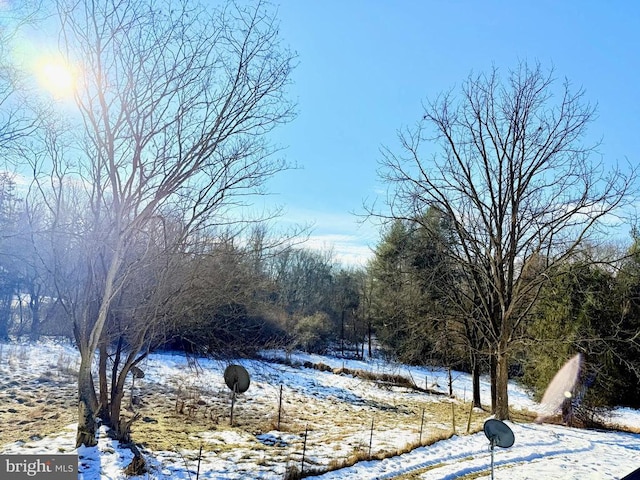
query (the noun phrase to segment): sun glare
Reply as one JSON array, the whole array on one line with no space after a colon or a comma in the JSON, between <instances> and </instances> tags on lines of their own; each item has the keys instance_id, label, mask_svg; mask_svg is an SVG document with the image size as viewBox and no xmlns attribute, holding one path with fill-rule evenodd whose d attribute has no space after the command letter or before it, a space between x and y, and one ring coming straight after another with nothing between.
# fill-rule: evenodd
<instances>
[{"instance_id":1,"label":"sun glare","mask_svg":"<svg viewBox=\"0 0 640 480\"><path fill-rule=\"evenodd\" d=\"M57 58L42 58L37 65L37 77L40 85L52 94L55 98L68 98L73 96L76 82L76 76L72 68L65 62L61 59Z\"/></svg>"}]
</instances>

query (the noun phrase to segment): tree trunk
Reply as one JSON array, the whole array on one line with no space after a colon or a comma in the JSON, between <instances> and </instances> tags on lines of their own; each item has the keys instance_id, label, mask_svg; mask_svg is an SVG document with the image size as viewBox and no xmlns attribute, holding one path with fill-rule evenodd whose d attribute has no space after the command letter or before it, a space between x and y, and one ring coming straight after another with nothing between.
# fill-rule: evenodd
<instances>
[{"instance_id":1,"label":"tree trunk","mask_svg":"<svg viewBox=\"0 0 640 480\"><path fill-rule=\"evenodd\" d=\"M89 446L94 446L97 444L95 415L97 411L98 405L91 373L91 362L92 356L90 351L82 351L80 369L78 375L78 426L76 440L76 449L82 445Z\"/></svg>"},{"instance_id":2,"label":"tree trunk","mask_svg":"<svg viewBox=\"0 0 640 480\"><path fill-rule=\"evenodd\" d=\"M39 299L32 289L30 293L30 302L29 302L31 313L31 319L30 339L35 342L39 339L40 333L40 320Z\"/></svg>"},{"instance_id":3,"label":"tree trunk","mask_svg":"<svg viewBox=\"0 0 640 480\"><path fill-rule=\"evenodd\" d=\"M99 364L98 368L99 372L99 407L98 416L103 419L106 423L110 423L108 404L108 394L107 373L106 375L108 353L106 344L101 343L99 350Z\"/></svg>"},{"instance_id":4,"label":"tree trunk","mask_svg":"<svg viewBox=\"0 0 640 480\"><path fill-rule=\"evenodd\" d=\"M491 411L494 415L496 413L497 403L497 363L496 354L492 353L490 356L490 379L491 401Z\"/></svg>"},{"instance_id":5,"label":"tree trunk","mask_svg":"<svg viewBox=\"0 0 640 480\"><path fill-rule=\"evenodd\" d=\"M122 403L125 392L125 383L129 372L131 368L131 359L124 363L119 373L115 368L113 373L113 378L118 380L112 383L112 389L109 408L110 414L110 426L113 430L115 434L115 438L126 443L130 441L130 427L135 418L128 421L124 418L121 418Z\"/></svg>"},{"instance_id":6,"label":"tree trunk","mask_svg":"<svg viewBox=\"0 0 640 480\"><path fill-rule=\"evenodd\" d=\"M5 295L0 301L0 340L9 340L9 332L11 321L11 295Z\"/></svg>"},{"instance_id":7,"label":"tree trunk","mask_svg":"<svg viewBox=\"0 0 640 480\"><path fill-rule=\"evenodd\" d=\"M482 407L481 403L480 386L480 367L477 353L473 352L471 355L471 369L472 379L473 401L473 406L480 408Z\"/></svg>"},{"instance_id":8,"label":"tree trunk","mask_svg":"<svg viewBox=\"0 0 640 480\"><path fill-rule=\"evenodd\" d=\"M358 344L357 323L357 317L354 315L352 315L353 329L353 341L355 348L355 354L357 357L359 348L358 349Z\"/></svg>"},{"instance_id":9,"label":"tree trunk","mask_svg":"<svg viewBox=\"0 0 640 480\"><path fill-rule=\"evenodd\" d=\"M123 425L120 418L122 401L124 397L124 388L119 379L115 391L111 391L110 414L110 426L113 430L115 434L115 438L119 440L126 441L128 437L128 432L121 431Z\"/></svg>"},{"instance_id":10,"label":"tree trunk","mask_svg":"<svg viewBox=\"0 0 640 480\"><path fill-rule=\"evenodd\" d=\"M341 317L341 356L344 357L344 345L345 337L344 339L345 333L345 324L344 326L345 320L345 314L344 310L342 310Z\"/></svg>"},{"instance_id":11,"label":"tree trunk","mask_svg":"<svg viewBox=\"0 0 640 480\"><path fill-rule=\"evenodd\" d=\"M96 321L90 331L81 330L78 325L74 325L74 332L81 354L81 364L78 379L79 404L78 409L78 428L76 440L77 448L81 445L92 446L96 444L96 430L95 416L98 410L98 403L91 373L92 361L96 350L100 344L109 309L115 290L115 281L117 272L121 264L121 258L123 245L120 237L114 249L113 254L105 280L103 296L99 308Z\"/></svg>"},{"instance_id":12,"label":"tree trunk","mask_svg":"<svg viewBox=\"0 0 640 480\"><path fill-rule=\"evenodd\" d=\"M496 356L496 400L495 417L499 420L508 420L509 418L508 383L508 356L504 349L500 348Z\"/></svg>"},{"instance_id":13,"label":"tree trunk","mask_svg":"<svg viewBox=\"0 0 640 480\"><path fill-rule=\"evenodd\" d=\"M114 392L117 392L118 386L118 371L120 367L121 357L123 342L123 337L120 335L117 345L115 353L113 359L113 363L111 373L111 399L113 400L114 396ZM115 418L114 421L118 421Z\"/></svg>"}]
</instances>

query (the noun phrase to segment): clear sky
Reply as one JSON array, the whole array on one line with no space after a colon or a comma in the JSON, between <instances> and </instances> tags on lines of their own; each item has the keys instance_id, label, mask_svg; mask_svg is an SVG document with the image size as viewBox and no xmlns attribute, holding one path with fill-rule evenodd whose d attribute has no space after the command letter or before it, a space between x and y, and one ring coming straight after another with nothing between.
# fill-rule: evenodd
<instances>
[{"instance_id":1,"label":"clear sky","mask_svg":"<svg viewBox=\"0 0 640 480\"><path fill-rule=\"evenodd\" d=\"M638 162L640 155L640 1L572 1L336 0L276 0L282 38L298 55L299 65L293 74L292 97L298 101L298 118L277 133L275 140L288 147L283 154L302 168L280 174L268 184L273 200L287 209L282 221L314 222L315 226L308 247L332 248L338 260L349 264L366 262L379 238L379 228L371 224L361 225L356 213L363 213L362 202L371 202L384 187L376 177L381 145L395 147L397 130L420 120L423 101L460 84L471 74L490 70L494 64L505 74L521 60L554 68L559 82L566 78L586 91L586 100L598 104L598 117L589 130L594 140L602 139L600 150L605 162Z\"/></svg>"}]
</instances>

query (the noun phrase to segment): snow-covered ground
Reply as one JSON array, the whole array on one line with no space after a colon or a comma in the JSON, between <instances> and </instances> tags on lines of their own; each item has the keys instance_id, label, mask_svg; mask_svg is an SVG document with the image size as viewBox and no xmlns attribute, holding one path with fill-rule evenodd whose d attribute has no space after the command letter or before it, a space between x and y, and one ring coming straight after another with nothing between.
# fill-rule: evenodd
<instances>
[{"instance_id":1,"label":"snow-covered ground","mask_svg":"<svg viewBox=\"0 0 640 480\"><path fill-rule=\"evenodd\" d=\"M428 406L447 402L463 419L467 417L471 385L468 375L453 373L453 384L456 400L404 388L377 385L370 381L325 371L249 360L238 361L251 373L251 388L236 401L238 425L231 428L225 416L230 395L221 378L226 364L207 360L199 360L197 368L182 355L152 354L142 367L146 377L136 383L136 390L144 400L162 392L171 413L178 391L197 391L203 413L184 417L184 424L198 424L206 428L185 433L186 443L162 450L146 446L143 450L150 471L140 479L196 479L199 446L206 446L200 459L199 479L282 479L287 466L301 465L306 430L305 468L324 467L357 451L386 452L404 449L421 436L421 412L430 411ZM553 425L508 422L515 435L515 444L510 449L494 449L495 479L619 479L640 467L640 434L579 430ZM490 478L490 453L488 441L482 432L465 435L466 420L458 419L455 436L385 460L365 461L315 478L324 479L363 479L404 478L421 479ZM32 411L21 394L40 387L43 399L52 395L45 388L62 386L66 381L72 390L73 380L58 374L58 370L73 370L79 359L72 345L44 341L37 344L0 344L0 431L13 428L11 415ZM0 454L79 453L80 480L124 479L123 470L132 458L131 452L110 439L102 427L97 447L74 449L75 425L70 424L51 434L42 435L41 423L25 424L32 431L15 441L0 446ZM313 355L295 354L288 358L294 362L323 363L328 366L397 374L412 378L418 385L448 392L448 374L442 370L402 366L377 360L355 361ZM162 420L161 404L151 404L149 399L142 424L145 436L152 436ZM535 412L538 408L524 390L512 384L509 402L515 407ZM640 430L640 412L620 408L610 422ZM451 431L452 425L427 413L424 418L424 435ZM274 427L281 385L283 390L283 429ZM54 417L35 399L32 407L44 420ZM482 382L483 400L488 402L489 384ZM474 415L474 427L477 431L485 419ZM271 357L285 356L283 352L268 352Z\"/></svg>"}]
</instances>

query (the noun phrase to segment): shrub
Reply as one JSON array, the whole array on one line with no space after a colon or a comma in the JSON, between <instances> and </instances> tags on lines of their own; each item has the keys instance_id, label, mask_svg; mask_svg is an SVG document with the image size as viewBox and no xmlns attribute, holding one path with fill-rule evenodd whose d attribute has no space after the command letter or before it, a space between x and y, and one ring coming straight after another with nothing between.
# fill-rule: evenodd
<instances>
[{"instance_id":1,"label":"shrub","mask_svg":"<svg viewBox=\"0 0 640 480\"><path fill-rule=\"evenodd\" d=\"M327 348L332 329L331 321L328 315L322 311L313 315L304 317L299 320L295 327L295 333L296 343L298 347L308 352L317 353L321 353Z\"/></svg>"}]
</instances>

